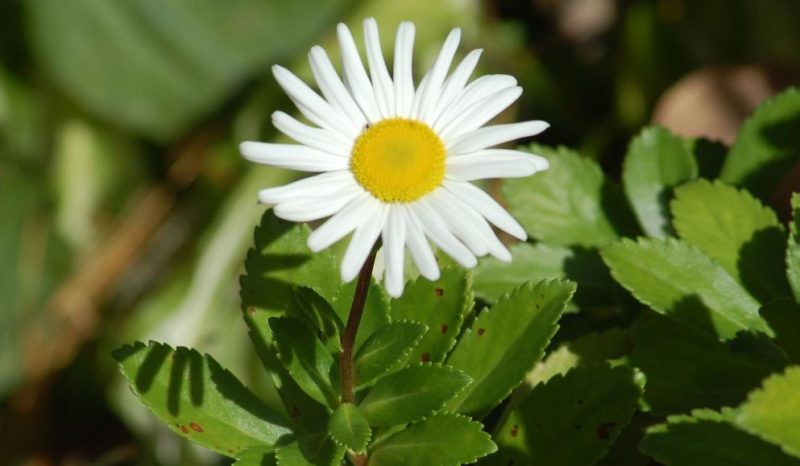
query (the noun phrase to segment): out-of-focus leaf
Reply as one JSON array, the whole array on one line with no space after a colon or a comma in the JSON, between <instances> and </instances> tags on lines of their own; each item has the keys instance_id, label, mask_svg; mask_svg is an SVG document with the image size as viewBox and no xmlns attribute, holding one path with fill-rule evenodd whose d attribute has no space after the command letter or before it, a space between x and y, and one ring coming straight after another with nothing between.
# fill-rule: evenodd
<instances>
[{"instance_id":1,"label":"out-of-focus leaf","mask_svg":"<svg viewBox=\"0 0 800 466\"><path fill-rule=\"evenodd\" d=\"M691 152L687 141L660 127L651 127L645 129L632 141L625 159L622 176L624 190L644 232L648 235L662 238L671 234L668 204L672 195L672 189L679 184L697 177L698 171L697 163Z\"/></svg>"},{"instance_id":2,"label":"out-of-focus leaf","mask_svg":"<svg viewBox=\"0 0 800 466\"><path fill-rule=\"evenodd\" d=\"M796 301L800 302L800 194L794 193L791 198L792 220L789 225L789 234L786 254L787 276L794 297Z\"/></svg>"},{"instance_id":3,"label":"out-of-focus leaf","mask_svg":"<svg viewBox=\"0 0 800 466\"><path fill-rule=\"evenodd\" d=\"M720 178L725 182L746 188L762 200L768 201L777 184L800 158L800 90L792 88L783 92L762 104L744 124L725 161Z\"/></svg>"},{"instance_id":4,"label":"out-of-focus leaf","mask_svg":"<svg viewBox=\"0 0 800 466\"><path fill-rule=\"evenodd\" d=\"M165 4L157 0L138 0L123 2L107 2L103 0L78 0L70 2L34 1L25 3L34 53L58 86L85 108L93 113L146 136L162 140L171 139L198 122L232 94L245 80L268 65L309 42L345 5L345 0L276 2L265 0L234 0L221 3L210 0L195 1L181 0Z\"/></svg>"},{"instance_id":5,"label":"out-of-focus leaf","mask_svg":"<svg viewBox=\"0 0 800 466\"><path fill-rule=\"evenodd\" d=\"M796 364L800 364L800 304L788 299L780 299L769 303L760 309L760 313L775 336L774 341L786 354L791 361Z\"/></svg>"},{"instance_id":6,"label":"out-of-focus leaf","mask_svg":"<svg viewBox=\"0 0 800 466\"><path fill-rule=\"evenodd\" d=\"M231 374L210 357L186 348L173 349L165 344L152 343L148 346L140 343L133 346L125 346L114 353L123 374L128 381L131 389L156 417L168 425L172 431L190 440L224 455L235 457L243 449L260 446L273 446L283 437L291 433L288 421L269 409Z\"/></svg>"}]
</instances>

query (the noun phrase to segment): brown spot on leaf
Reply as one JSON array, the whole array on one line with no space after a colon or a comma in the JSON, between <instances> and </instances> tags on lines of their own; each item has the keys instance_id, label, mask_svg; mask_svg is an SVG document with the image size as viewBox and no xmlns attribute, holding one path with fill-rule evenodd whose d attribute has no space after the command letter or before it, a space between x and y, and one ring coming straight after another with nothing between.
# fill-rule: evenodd
<instances>
[{"instance_id":1,"label":"brown spot on leaf","mask_svg":"<svg viewBox=\"0 0 800 466\"><path fill-rule=\"evenodd\" d=\"M517 437L517 436L519 432L519 426L517 425L513 425L511 430L510 433L511 437Z\"/></svg>"},{"instance_id":2,"label":"brown spot on leaf","mask_svg":"<svg viewBox=\"0 0 800 466\"><path fill-rule=\"evenodd\" d=\"M204 431L202 427L198 424L194 422L191 422L189 426L191 429L197 432L201 433Z\"/></svg>"},{"instance_id":3,"label":"brown spot on leaf","mask_svg":"<svg viewBox=\"0 0 800 466\"><path fill-rule=\"evenodd\" d=\"M607 423L602 423L597 426L596 430L598 439L605 440L610 439L610 433L611 429L615 426L615 422L605 422Z\"/></svg>"},{"instance_id":4,"label":"brown spot on leaf","mask_svg":"<svg viewBox=\"0 0 800 466\"><path fill-rule=\"evenodd\" d=\"M444 291L442 288L436 288L434 291L434 292L437 297L441 297L443 295Z\"/></svg>"},{"instance_id":5,"label":"brown spot on leaf","mask_svg":"<svg viewBox=\"0 0 800 466\"><path fill-rule=\"evenodd\" d=\"M296 418L300 416L301 414L301 412L299 408L295 405L293 405L291 411L291 416L294 418Z\"/></svg>"},{"instance_id":6,"label":"brown spot on leaf","mask_svg":"<svg viewBox=\"0 0 800 466\"><path fill-rule=\"evenodd\" d=\"M424 352L421 356L421 361L424 363L426 363L430 361L430 353L428 352Z\"/></svg>"},{"instance_id":7,"label":"brown spot on leaf","mask_svg":"<svg viewBox=\"0 0 800 466\"><path fill-rule=\"evenodd\" d=\"M446 323L442 323L440 326L440 330L442 334L447 333L447 332L449 328L447 324Z\"/></svg>"},{"instance_id":8,"label":"brown spot on leaf","mask_svg":"<svg viewBox=\"0 0 800 466\"><path fill-rule=\"evenodd\" d=\"M484 335L486 331L484 328L480 328L477 330L477 334L479 337Z\"/></svg>"},{"instance_id":9,"label":"brown spot on leaf","mask_svg":"<svg viewBox=\"0 0 800 466\"><path fill-rule=\"evenodd\" d=\"M251 307L248 307L247 311L250 316L255 316L256 312L256 308L253 306L249 306Z\"/></svg>"},{"instance_id":10,"label":"brown spot on leaf","mask_svg":"<svg viewBox=\"0 0 800 466\"><path fill-rule=\"evenodd\" d=\"M187 426L186 425L182 425L180 428L181 430L184 434L188 434L189 432L189 430Z\"/></svg>"}]
</instances>

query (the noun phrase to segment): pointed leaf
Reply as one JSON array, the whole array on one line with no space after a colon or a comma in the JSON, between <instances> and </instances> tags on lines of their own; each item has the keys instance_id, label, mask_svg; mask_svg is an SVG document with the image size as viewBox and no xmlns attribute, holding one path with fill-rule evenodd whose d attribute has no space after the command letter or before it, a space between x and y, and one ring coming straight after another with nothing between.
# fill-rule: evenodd
<instances>
[{"instance_id":1,"label":"pointed leaf","mask_svg":"<svg viewBox=\"0 0 800 466\"><path fill-rule=\"evenodd\" d=\"M273 332L280 359L296 383L312 398L331 407L335 407L338 402L338 394L339 378L338 365L327 349L316 337L313 331L303 322L295 318L275 317L269 320L269 324Z\"/></svg>"},{"instance_id":2,"label":"pointed leaf","mask_svg":"<svg viewBox=\"0 0 800 466\"><path fill-rule=\"evenodd\" d=\"M470 329L466 330L448 359L447 364L461 370L473 379L473 383L455 399L448 403L448 410L468 414L475 418L480 418L507 396L542 357L545 348L558 328L558 321L565 307L575 290L574 282L555 280L541 282L536 285L528 283L521 286L508 295L502 296L491 309L483 310L474 321Z\"/></svg>"},{"instance_id":3,"label":"pointed leaf","mask_svg":"<svg viewBox=\"0 0 800 466\"><path fill-rule=\"evenodd\" d=\"M294 302L294 306L290 307L290 314L306 322L316 333L319 339L333 352L341 351L340 336L344 329L344 324L332 307L327 301L311 288L303 286L293 287Z\"/></svg>"},{"instance_id":4,"label":"pointed leaf","mask_svg":"<svg viewBox=\"0 0 800 466\"><path fill-rule=\"evenodd\" d=\"M636 242L627 239L603 249L602 255L616 280L632 293L641 302L661 313L711 335L729 339L742 330L767 331L767 327L758 314L759 303L719 265L695 247L674 239L661 240L648 238L641 238Z\"/></svg>"},{"instance_id":5,"label":"pointed leaf","mask_svg":"<svg viewBox=\"0 0 800 466\"><path fill-rule=\"evenodd\" d=\"M631 368L623 366L612 368L604 364L596 366L574 369L563 375L557 375L544 384L538 385L510 414L495 436L500 451L487 459L486 464L496 465L521 464L535 464L539 466L575 466L592 465L604 454L633 416L641 390L635 381L634 372Z\"/></svg>"},{"instance_id":6,"label":"pointed leaf","mask_svg":"<svg viewBox=\"0 0 800 466\"><path fill-rule=\"evenodd\" d=\"M775 336L774 341L784 352L791 361L797 364L800 363L800 305L788 299L781 299L772 302L764 306L760 311L761 315L767 323Z\"/></svg>"},{"instance_id":7,"label":"pointed leaf","mask_svg":"<svg viewBox=\"0 0 800 466\"><path fill-rule=\"evenodd\" d=\"M782 466L799 466L800 461L782 453L778 447L738 429L729 422L731 416L730 411L719 413L709 410L695 410L690 417L685 415L667 417L667 423L651 427L640 446L641 450L667 466L748 466L759 465Z\"/></svg>"},{"instance_id":8,"label":"pointed leaf","mask_svg":"<svg viewBox=\"0 0 800 466\"><path fill-rule=\"evenodd\" d=\"M503 187L503 194L514 217L518 219L530 236L557 245L595 247L603 246L617 240L620 236L633 234L636 230L629 208L619 188L606 179L597 163L563 147L554 149L542 146L531 145L531 152L546 157L550 164L549 169L528 177L505 180Z\"/></svg>"},{"instance_id":9,"label":"pointed leaf","mask_svg":"<svg viewBox=\"0 0 800 466\"><path fill-rule=\"evenodd\" d=\"M411 366L379 379L358 407L372 426L391 426L416 421L437 412L448 401L470 384L471 378L460 371L451 367L431 363Z\"/></svg>"},{"instance_id":10,"label":"pointed leaf","mask_svg":"<svg viewBox=\"0 0 800 466\"><path fill-rule=\"evenodd\" d=\"M354 370L356 383L358 387L369 385L382 375L395 369L400 361L405 361L409 353L419 342L427 330L427 326L419 322L405 321L395 321L375 331L365 342L358 351L354 358Z\"/></svg>"},{"instance_id":11,"label":"pointed leaf","mask_svg":"<svg viewBox=\"0 0 800 466\"><path fill-rule=\"evenodd\" d=\"M800 194L794 193L791 199L792 217L786 255L787 275L795 301L800 302Z\"/></svg>"},{"instance_id":12,"label":"pointed leaf","mask_svg":"<svg viewBox=\"0 0 800 466\"><path fill-rule=\"evenodd\" d=\"M698 174L698 165L690 149L691 142L672 134L669 130L659 127L650 127L645 129L632 141L627 153L623 167L622 179L625 192L642 228L647 235L663 238L673 233L670 223L668 204L672 196L672 189L686 181L696 178Z\"/></svg>"},{"instance_id":13,"label":"pointed leaf","mask_svg":"<svg viewBox=\"0 0 800 466\"><path fill-rule=\"evenodd\" d=\"M721 183L698 180L675 189L675 198L671 205L675 227L682 239L688 243L696 246L721 265L729 274L740 282L755 297L763 302L775 297L789 296L789 290L784 272L784 233L775 213L746 192Z\"/></svg>"},{"instance_id":14,"label":"pointed leaf","mask_svg":"<svg viewBox=\"0 0 800 466\"><path fill-rule=\"evenodd\" d=\"M128 381L133 392L152 412L174 432L194 442L227 456L234 456L247 447L271 446L290 433L289 422L267 407L231 374L210 357L186 348L173 349L165 344L152 342L147 346L142 343L123 347L113 352L122 373Z\"/></svg>"},{"instance_id":15,"label":"pointed leaf","mask_svg":"<svg viewBox=\"0 0 800 466\"><path fill-rule=\"evenodd\" d=\"M303 436L292 442L276 449L275 454L278 466L337 466L342 464L345 449L337 445L325 434L313 434Z\"/></svg>"},{"instance_id":16,"label":"pointed leaf","mask_svg":"<svg viewBox=\"0 0 800 466\"><path fill-rule=\"evenodd\" d=\"M356 339L356 350L371 336L374 331L390 322L389 311L389 298L381 287L371 278L370 284L365 305L362 319ZM342 285L336 293L329 301L340 318L342 322L346 322L350 313L357 280L354 280L350 282ZM338 277L338 270L335 272Z\"/></svg>"},{"instance_id":17,"label":"pointed leaf","mask_svg":"<svg viewBox=\"0 0 800 466\"><path fill-rule=\"evenodd\" d=\"M750 433L781 447L785 452L800 459L800 396L800 366L792 366L783 373L773 375L765 380L761 388L752 392L745 403L739 407L735 416L735 424Z\"/></svg>"},{"instance_id":18,"label":"pointed leaf","mask_svg":"<svg viewBox=\"0 0 800 466\"><path fill-rule=\"evenodd\" d=\"M764 201L768 201L772 192L780 183L800 157L800 90L791 88L762 103L743 125L735 142L726 158L720 178L728 183L744 187Z\"/></svg>"},{"instance_id":19,"label":"pointed leaf","mask_svg":"<svg viewBox=\"0 0 800 466\"><path fill-rule=\"evenodd\" d=\"M463 322L464 316L473 306L472 279L470 273L459 267L446 267L442 272L440 279L434 282L420 277L408 284L403 295L391 302L391 315L393 320L410 320L426 324L429 329L420 343L412 351L407 360L411 362L442 362L448 352L452 349Z\"/></svg>"},{"instance_id":20,"label":"pointed leaf","mask_svg":"<svg viewBox=\"0 0 800 466\"><path fill-rule=\"evenodd\" d=\"M482 430L482 425L464 416L448 413L443 413L428 418L396 434L376 445L370 456L369 466L456 466L472 463L478 459L493 452L497 449L490 436Z\"/></svg>"},{"instance_id":21,"label":"pointed leaf","mask_svg":"<svg viewBox=\"0 0 800 466\"><path fill-rule=\"evenodd\" d=\"M367 446L371 437L371 429L366 419L357 407L351 403L344 403L337 408L332 415L329 421L328 428L328 433L335 442L351 451L358 453L363 453Z\"/></svg>"}]
</instances>

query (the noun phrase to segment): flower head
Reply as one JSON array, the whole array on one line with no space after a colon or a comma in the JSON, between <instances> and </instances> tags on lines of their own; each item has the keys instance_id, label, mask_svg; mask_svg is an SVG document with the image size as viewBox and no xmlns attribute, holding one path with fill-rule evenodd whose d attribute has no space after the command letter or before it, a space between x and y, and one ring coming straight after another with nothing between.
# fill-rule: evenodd
<instances>
[{"instance_id":1,"label":"flower head","mask_svg":"<svg viewBox=\"0 0 800 466\"><path fill-rule=\"evenodd\" d=\"M520 138L536 135L549 126L543 121L483 126L520 97L522 91L513 77L506 75L487 75L468 82L482 51L472 51L447 75L460 39L460 29L451 31L431 68L415 88L412 71L414 24L404 21L397 30L391 75L382 56L376 20L368 18L364 23L367 66L366 70L349 29L341 23L338 27L344 82L339 76L324 50L318 46L311 48L309 59L321 96L282 66L272 67L275 78L300 111L314 126L307 125L280 111L273 114L274 127L300 144L241 143L241 152L249 161L317 174L284 186L261 190L259 201L273 205L276 216L292 221L305 222L328 218L308 239L309 249L318 252L353 232L341 264L342 280L351 281L358 273L378 239L382 239L385 261L385 289L393 297L402 295L405 247L423 276L436 281L440 272L429 241L467 268L476 266L476 257L490 254L503 261L511 261L510 253L493 232L490 224L524 241L526 232L499 204L470 181L490 178L527 176L547 168L547 160L527 153L490 147Z\"/></svg>"}]
</instances>

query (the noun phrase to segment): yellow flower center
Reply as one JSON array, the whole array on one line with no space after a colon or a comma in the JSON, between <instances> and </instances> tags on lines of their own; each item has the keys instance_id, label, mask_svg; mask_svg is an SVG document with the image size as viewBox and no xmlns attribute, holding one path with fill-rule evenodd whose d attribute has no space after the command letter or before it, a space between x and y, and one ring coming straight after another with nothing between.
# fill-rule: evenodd
<instances>
[{"instance_id":1,"label":"yellow flower center","mask_svg":"<svg viewBox=\"0 0 800 466\"><path fill-rule=\"evenodd\" d=\"M351 169L358 183L377 198L387 203L410 202L416 200L438 187L443 179L445 170L445 145L427 124L413 120L401 118L393 118L380 121L367 129L356 139L351 158Z\"/></svg>"}]
</instances>

